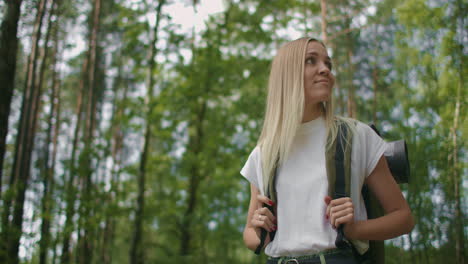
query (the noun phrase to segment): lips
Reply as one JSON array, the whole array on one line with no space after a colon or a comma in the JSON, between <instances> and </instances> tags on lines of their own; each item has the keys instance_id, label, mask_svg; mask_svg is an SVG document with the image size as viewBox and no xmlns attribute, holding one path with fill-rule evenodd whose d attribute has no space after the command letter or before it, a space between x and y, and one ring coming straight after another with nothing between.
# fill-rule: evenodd
<instances>
[{"instance_id":1,"label":"lips","mask_svg":"<svg viewBox=\"0 0 468 264\"><path fill-rule=\"evenodd\" d=\"M329 80L327 79L321 79L319 80L318 80L314 83L329 83Z\"/></svg>"}]
</instances>

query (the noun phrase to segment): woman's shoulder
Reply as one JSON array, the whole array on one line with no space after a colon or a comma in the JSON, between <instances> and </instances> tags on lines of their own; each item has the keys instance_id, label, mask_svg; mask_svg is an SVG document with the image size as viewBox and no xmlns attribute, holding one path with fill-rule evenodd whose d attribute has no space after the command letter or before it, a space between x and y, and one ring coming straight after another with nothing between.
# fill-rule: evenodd
<instances>
[{"instance_id":1,"label":"woman's shoulder","mask_svg":"<svg viewBox=\"0 0 468 264\"><path fill-rule=\"evenodd\" d=\"M260 146L258 145L256 145L252 150L249 155L248 159L253 160L259 160L260 158L260 151L261 153Z\"/></svg>"},{"instance_id":2,"label":"woman's shoulder","mask_svg":"<svg viewBox=\"0 0 468 264\"><path fill-rule=\"evenodd\" d=\"M366 134L373 131L371 127L363 122L357 119L348 117L339 116L335 116L335 120L339 122L343 122L347 124L355 130L354 132L356 132L359 134Z\"/></svg>"}]
</instances>

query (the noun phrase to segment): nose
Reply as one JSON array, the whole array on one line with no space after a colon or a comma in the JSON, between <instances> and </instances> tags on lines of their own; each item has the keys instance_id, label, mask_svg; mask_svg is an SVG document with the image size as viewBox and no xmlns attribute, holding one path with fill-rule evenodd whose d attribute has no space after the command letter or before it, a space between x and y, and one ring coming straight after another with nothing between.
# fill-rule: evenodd
<instances>
[{"instance_id":1,"label":"nose","mask_svg":"<svg viewBox=\"0 0 468 264\"><path fill-rule=\"evenodd\" d=\"M320 63L319 73L320 75L324 75L328 76L330 73L330 69L324 64L326 63L321 62L323 63Z\"/></svg>"}]
</instances>

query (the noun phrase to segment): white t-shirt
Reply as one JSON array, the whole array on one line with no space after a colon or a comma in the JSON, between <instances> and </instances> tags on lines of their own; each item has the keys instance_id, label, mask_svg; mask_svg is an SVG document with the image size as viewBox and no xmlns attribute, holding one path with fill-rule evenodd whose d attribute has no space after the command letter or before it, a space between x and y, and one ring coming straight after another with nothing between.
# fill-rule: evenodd
<instances>
[{"instance_id":1,"label":"white t-shirt","mask_svg":"<svg viewBox=\"0 0 468 264\"><path fill-rule=\"evenodd\" d=\"M274 240L268 244L265 250L265 254L272 257L285 256L297 256L311 254L335 247L336 231L325 217L326 207L324 199L328 194L328 183L326 171L325 149L326 137L326 127L325 120L321 117L314 120L301 124L295 136L290 155L283 165L279 167L276 182L277 200L277 230ZM370 127L358 121L353 139L351 158L351 198L353 202L355 211L355 221L367 219L364 201L361 195L361 189L365 179L373 170L385 150L386 144ZM264 195L261 165L260 149L257 145L253 150L240 173Z\"/></svg>"}]
</instances>

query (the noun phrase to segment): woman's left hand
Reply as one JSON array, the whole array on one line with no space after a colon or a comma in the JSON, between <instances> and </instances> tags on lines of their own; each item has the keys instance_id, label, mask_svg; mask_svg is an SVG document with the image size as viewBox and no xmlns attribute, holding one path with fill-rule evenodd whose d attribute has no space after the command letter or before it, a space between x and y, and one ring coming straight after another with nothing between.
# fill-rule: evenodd
<instances>
[{"instance_id":1,"label":"woman's left hand","mask_svg":"<svg viewBox=\"0 0 468 264\"><path fill-rule=\"evenodd\" d=\"M352 224L354 221L354 207L351 198L347 197L337 199L333 200L330 196L326 196L324 200L327 205L326 216L330 221L330 222L335 229L342 224Z\"/></svg>"}]
</instances>

